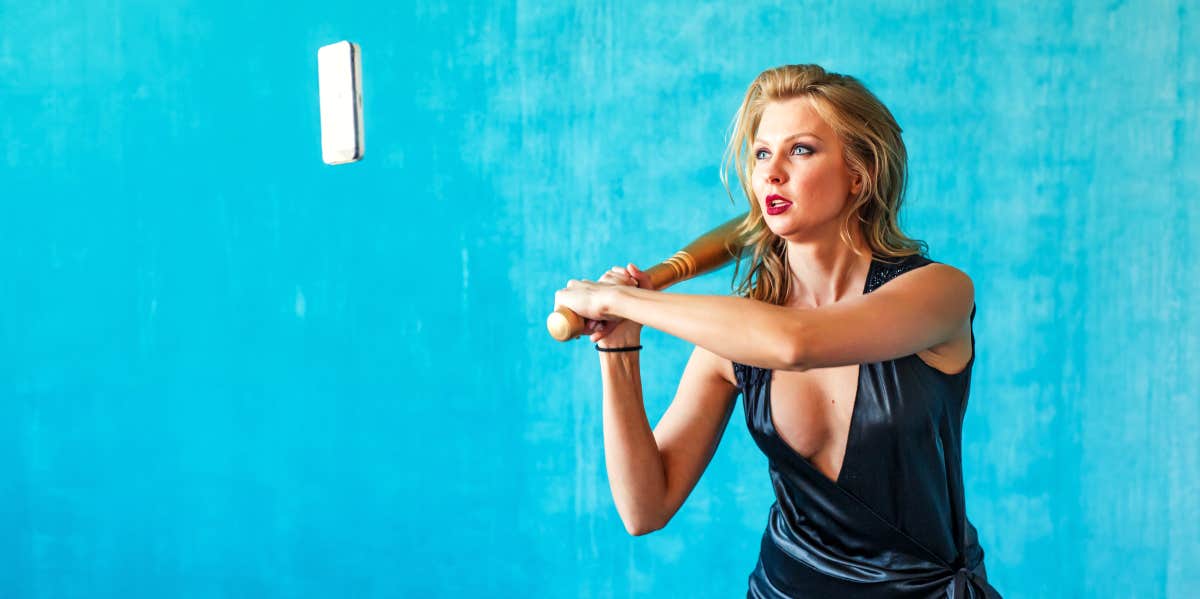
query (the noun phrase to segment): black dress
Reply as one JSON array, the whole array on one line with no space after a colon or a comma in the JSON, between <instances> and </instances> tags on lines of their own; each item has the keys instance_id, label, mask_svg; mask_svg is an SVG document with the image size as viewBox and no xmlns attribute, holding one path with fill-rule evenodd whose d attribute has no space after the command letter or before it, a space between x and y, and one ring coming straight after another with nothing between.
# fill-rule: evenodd
<instances>
[{"instance_id":1,"label":"black dress","mask_svg":"<svg viewBox=\"0 0 1200 599\"><path fill-rule=\"evenodd\" d=\"M743 399L747 423L754 440L769 459L769 471L777 501L771 507L757 565L750 576L748 598L812 597L817 598L1000 598L999 593L987 582L982 550L965 512L961 464L961 432L975 355L960 374L948 375L935 370L914 354L888 361L861 365L843 464L835 483L779 438L772 424L770 401L771 370L736 363L732 364ZM888 262L872 259L864 293L870 293L897 276L932 262L919 255Z\"/></svg>"}]
</instances>

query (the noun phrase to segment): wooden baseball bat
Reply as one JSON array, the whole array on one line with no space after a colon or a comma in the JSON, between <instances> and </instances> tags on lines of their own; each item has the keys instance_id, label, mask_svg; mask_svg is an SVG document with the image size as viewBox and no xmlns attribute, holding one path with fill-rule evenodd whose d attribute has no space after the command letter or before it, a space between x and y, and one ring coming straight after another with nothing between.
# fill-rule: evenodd
<instances>
[{"instance_id":1,"label":"wooden baseball bat","mask_svg":"<svg viewBox=\"0 0 1200 599\"><path fill-rule=\"evenodd\" d=\"M737 253L741 249L735 234L736 228L747 216L743 214L702 235L666 260L645 270L655 290L661 290L669 286L720 268L735 258ZM559 306L547 319L547 328L552 337L560 341L566 341L579 337L585 330L586 324L584 319L566 307Z\"/></svg>"}]
</instances>

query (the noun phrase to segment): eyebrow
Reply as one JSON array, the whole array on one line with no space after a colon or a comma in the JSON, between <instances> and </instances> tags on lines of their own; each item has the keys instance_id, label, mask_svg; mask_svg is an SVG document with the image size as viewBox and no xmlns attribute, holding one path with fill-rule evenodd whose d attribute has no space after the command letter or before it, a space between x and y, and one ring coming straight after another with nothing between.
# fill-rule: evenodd
<instances>
[{"instance_id":1,"label":"eyebrow","mask_svg":"<svg viewBox=\"0 0 1200 599\"><path fill-rule=\"evenodd\" d=\"M823 141L820 137L813 133L809 132L801 132L789 136L780 141L783 143L802 137L811 137ZM767 143L760 139L754 139L753 146Z\"/></svg>"}]
</instances>

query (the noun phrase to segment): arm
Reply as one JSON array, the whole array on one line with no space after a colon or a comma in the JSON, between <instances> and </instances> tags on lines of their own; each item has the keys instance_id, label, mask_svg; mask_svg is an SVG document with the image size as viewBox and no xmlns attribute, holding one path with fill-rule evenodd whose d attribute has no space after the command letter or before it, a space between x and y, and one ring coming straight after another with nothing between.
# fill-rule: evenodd
<instances>
[{"instance_id":1,"label":"arm","mask_svg":"<svg viewBox=\"0 0 1200 599\"><path fill-rule=\"evenodd\" d=\"M603 311L616 317L636 321L705 348L726 359L771 369L803 370L894 359L933 347L950 339L969 316L974 300L974 288L968 275L948 265L934 263L904 274L873 292L817 308L787 308L745 298L674 294L627 287L613 287Z\"/></svg>"},{"instance_id":2,"label":"arm","mask_svg":"<svg viewBox=\"0 0 1200 599\"><path fill-rule=\"evenodd\" d=\"M638 354L634 353L600 353L603 382L603 420L605 457L611 491L619 514L630 535L642 535L660 529L673 517L692 490L713 456L735 404L737 387L730 382L733 376L730 363L697 346L687 365L675 397L652 433L643 406Z\"/></svg>"}]
</instances>

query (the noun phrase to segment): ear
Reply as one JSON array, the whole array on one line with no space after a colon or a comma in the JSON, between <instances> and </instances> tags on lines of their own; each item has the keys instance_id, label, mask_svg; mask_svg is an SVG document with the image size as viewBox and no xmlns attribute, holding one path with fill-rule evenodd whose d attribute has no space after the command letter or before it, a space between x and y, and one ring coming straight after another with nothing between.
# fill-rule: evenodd
<instances>
[{"instance_id":1,"label":"ear","mask_svg":"<svg viewBox=\"0 0 1200 599\"><path fill-rule=\"evenodd\" d=\"M856 195L861 192L862 186L862 177L856 173L852 173L852 177L850 191L852 194Z\"/></svg>"}]
</instances>

